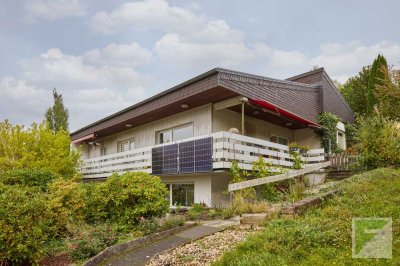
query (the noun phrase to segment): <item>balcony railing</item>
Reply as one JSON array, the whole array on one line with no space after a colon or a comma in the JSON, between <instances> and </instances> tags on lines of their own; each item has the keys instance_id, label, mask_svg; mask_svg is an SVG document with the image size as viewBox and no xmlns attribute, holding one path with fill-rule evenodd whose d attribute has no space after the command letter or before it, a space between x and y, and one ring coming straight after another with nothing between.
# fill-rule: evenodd
<instances>
[{"instance_id":1,"label":"balcony railing","mask_svg":"<svg viewBox=\"0 0 400 266\"><path fill-rule=\"evenodd\" d=\"M230 169L233 161L237 161L240 167L247 170L251 170L254 162L261 156L263 157L265 162L270 163L276 171L281 167L290 168L293 164L293 159L289 152L289 147L287 146L255 138L227 132L218 132L210 134L191 138L169 143L137 149L129 151L98 157L92 159L84 160L80 172L87 178L101 178L106 177L114 173L119 173L141 171L152 173L152 149L168 145L181 143L194 140L211 137L213 138L213 148L212 159L214 171ZM315 149L301 155L301 159L304 164L312 164L324 161L324 149Z\"/></svg>"}]
</instances>

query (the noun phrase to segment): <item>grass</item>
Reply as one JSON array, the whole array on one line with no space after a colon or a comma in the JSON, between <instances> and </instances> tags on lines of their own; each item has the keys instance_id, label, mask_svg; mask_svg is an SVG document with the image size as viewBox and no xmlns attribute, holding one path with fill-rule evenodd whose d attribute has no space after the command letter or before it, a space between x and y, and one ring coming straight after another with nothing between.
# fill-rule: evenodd
<instances>
[{"instance_id":1,"label":"grass","mask_svg":"<svg viewBox=\"0 0 400 266\"><path fill-rule=\"evenodd\" d=\"M294 219L281 219L271 222L264 231L251 237L231 251L226 253L215 265L400 265L400 170L392 169L378 169L354 176L339 185L341 194L327 201L321 208L316 207L308 211L305 216ZM393 259L352 259L352 218L358 217L391 217L393 221ZM371 238L367 234L365 238Z\"/></svg>"}]
</instances>

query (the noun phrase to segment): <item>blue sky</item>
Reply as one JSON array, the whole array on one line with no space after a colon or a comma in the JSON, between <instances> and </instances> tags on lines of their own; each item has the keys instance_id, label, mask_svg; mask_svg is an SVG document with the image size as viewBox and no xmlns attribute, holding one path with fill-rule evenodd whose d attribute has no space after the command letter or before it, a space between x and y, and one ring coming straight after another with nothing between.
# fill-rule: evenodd
<instances>
[{"instance_id":1,"label":"blue sky","mask_svg":"<svg viewBox=\"0 0 400 266\"><path fill-rule=\"evenodd\" d=\"M362 66L370 64L377 53L384 53L390 64L399 67L400 57L400 1L316 1L312 0L296 1L232 1L149 0L131 1L109 0L0 0L0 48L2 56L0 66L0 120L7 119L14 123L28 124L41 121L46 108L51 105L51 90L55 87L63 94L65 103L69 109L71 129L74 130L217 66L278 78L284 78L310 70L314 66L324 67L332 78L344 82L359 71Z\"/></svg>"}]
</instances>

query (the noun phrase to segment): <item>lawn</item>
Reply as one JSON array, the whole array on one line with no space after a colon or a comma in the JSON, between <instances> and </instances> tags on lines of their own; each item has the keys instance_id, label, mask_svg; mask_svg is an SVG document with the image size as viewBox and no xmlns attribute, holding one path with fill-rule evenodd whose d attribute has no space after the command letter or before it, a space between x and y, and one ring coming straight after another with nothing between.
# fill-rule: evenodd
<instances>
[{"instance_id":1,"label":"lawn","mask_svg":"<svg viewBox=\"0 0 400 266\"><path fill-rule=\"evenodd\" d=\"M379 169L354 176L340 184L341 194L324 203L322 207L317 207L310 210L303 216L295 219L279 219L270 223L265 230L251 237L231 251L227 252L215 265L400 265L400 206L400 170L390 169ZM352 259L352 219L357 217L391 217L393 221L393 259Z\"/></svg>"}]
</instances>

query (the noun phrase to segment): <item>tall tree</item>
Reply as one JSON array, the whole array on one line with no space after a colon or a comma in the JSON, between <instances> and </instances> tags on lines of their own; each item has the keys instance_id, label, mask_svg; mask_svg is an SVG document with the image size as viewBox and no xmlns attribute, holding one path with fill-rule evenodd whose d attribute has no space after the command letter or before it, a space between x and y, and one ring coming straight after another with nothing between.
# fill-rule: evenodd
<instances>
[{"instance_id":1,"label":"tall tree","mask_svg":"<svg viewBox=\"0 0 400 266\"><path fill-rule=\"evenodd\" d=\"M57 93L56 89L53 89L53 94L54 102L53 106L48 108L45 114L45 117L49 126L53 132L66 131L68 131L69 125L68 120L69 116L69 112L68 111L65 107L63 101L62 95Z\"/></svg>"},{"instance_id":2,"label":"tall tree","mask_svg":"<svg viewBox=\"0 0 400 266\"><path fill-rule=\"evenodd\" d=\"M353 111L359 116L364 116L367 112L367 90L370 71L371 66L366 66L361 69L358 75L349 79L343 86L341 92L344 97L349 104Z\"/></svg>"},{"instance_id":3,"label":"tall tree","mask_svg":"<svg viewBox=\"0 0 400 266\"><path fill-rule=\"evenodd\" d=\"M388 118L394 120L400 121L400 70L396 70L389 68L391 69L384 69L385 73L385 77L382 82L382 85L378 85L376 90L375 95L377 102L377 106L380 112L383 116Z\"/></svg>"},{"instance_id":4,"label":"tall tree","mask_svg":"<svg viewBox=\"0 0 400 266\"><path fill-rule=\"evenodd\" d=\"M380 54L379 53L377 57L374 61L371 67L368 80L367 93L367 115L371 115L373 111L373 110L377 104L376 93L378 86L382 86L385 78L385 76L388 72L388 67L387 62L384 56Z\"/></svg>"}]
</instances>

